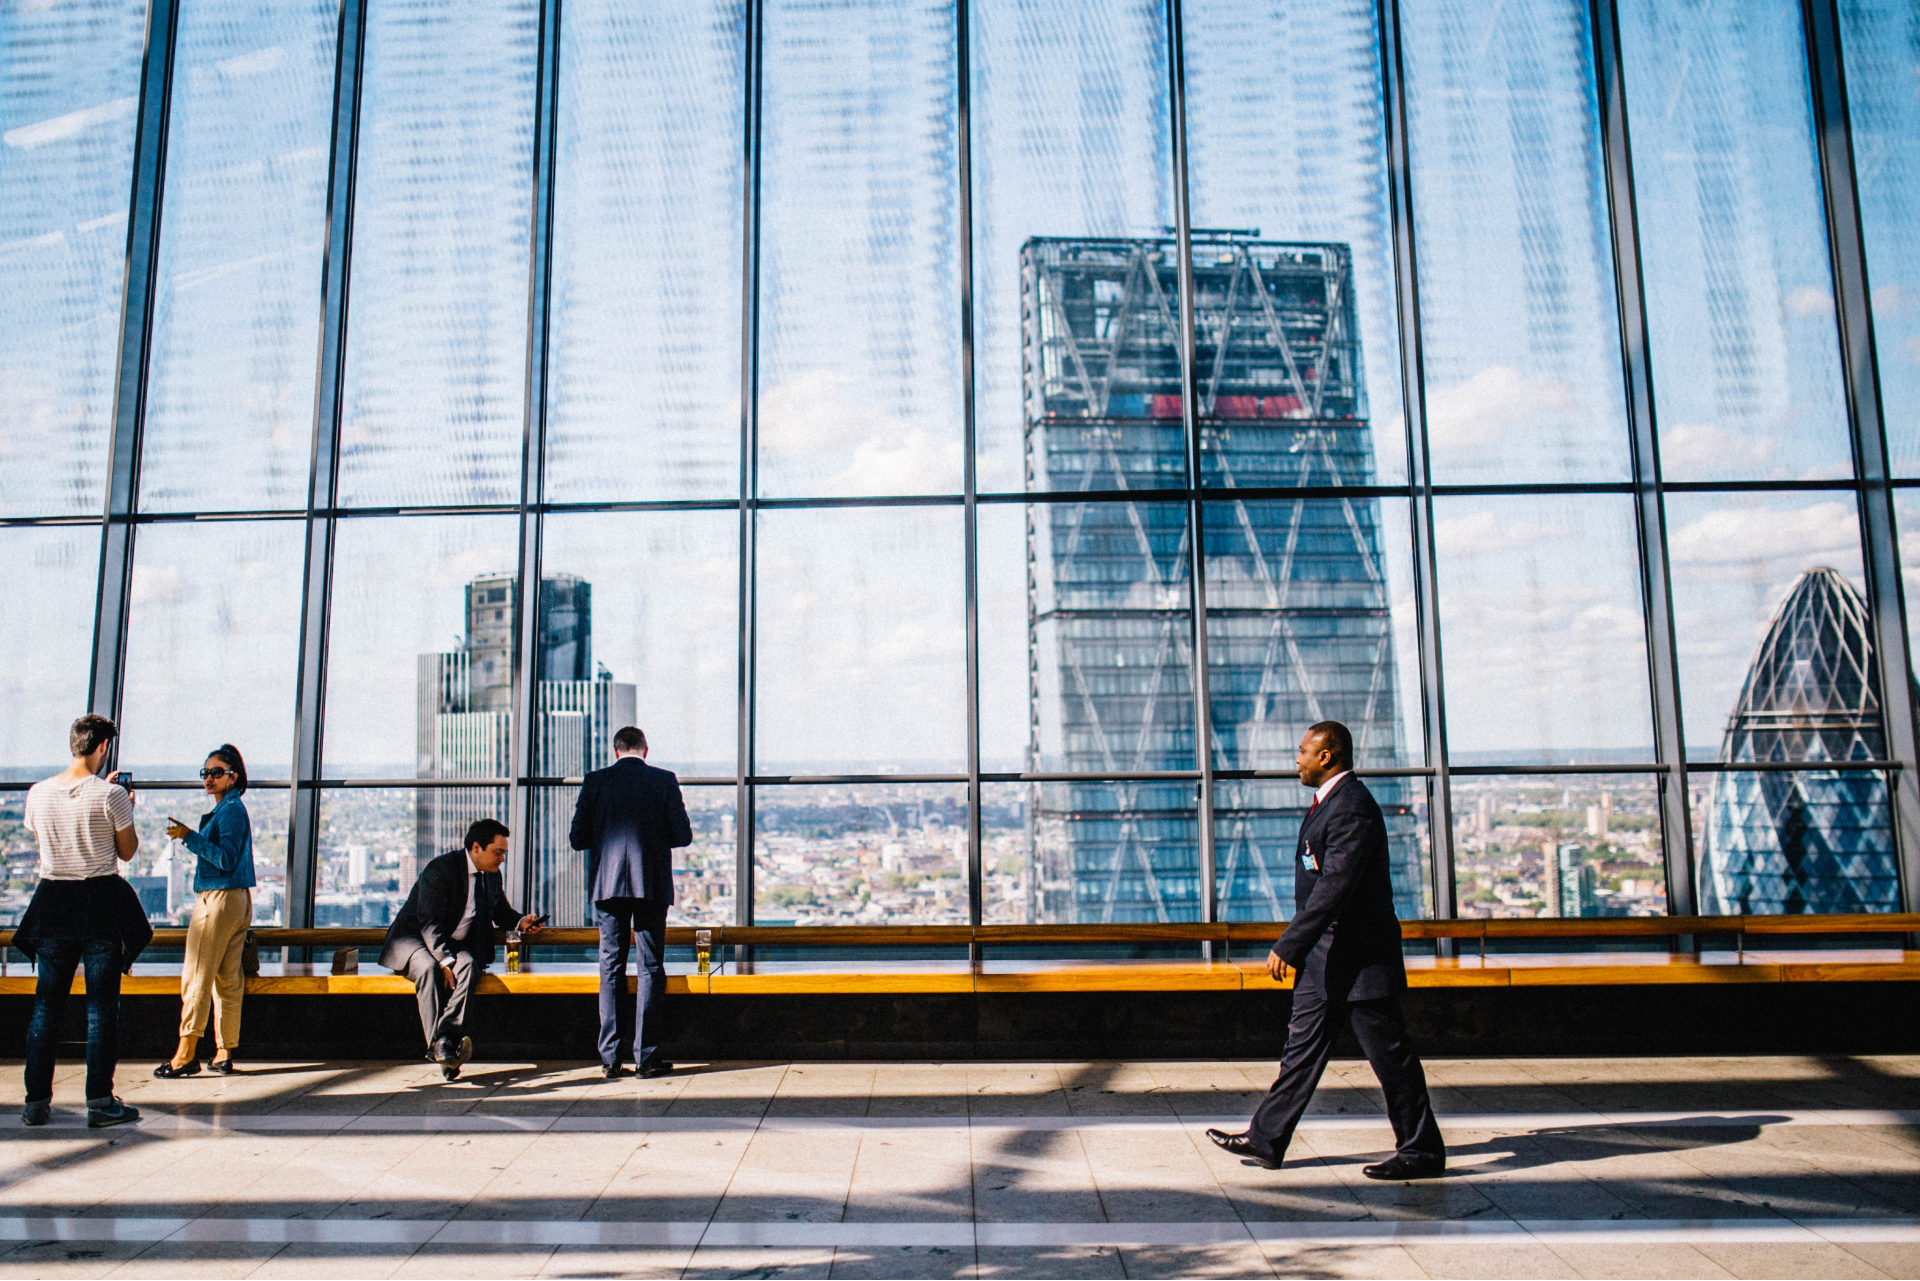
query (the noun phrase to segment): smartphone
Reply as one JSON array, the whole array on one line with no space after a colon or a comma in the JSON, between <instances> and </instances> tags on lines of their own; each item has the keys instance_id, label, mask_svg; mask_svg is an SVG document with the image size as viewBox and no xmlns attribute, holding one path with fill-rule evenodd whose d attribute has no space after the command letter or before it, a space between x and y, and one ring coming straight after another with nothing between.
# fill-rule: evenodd
<instances>
[{"instance_id":1,"label":"smartphone","mask_svg":"<svg viewBox=\"0 0 1920 1281\"><path fill-rule=\"evenodd\" d=\"M110 776L110 782L127 789L131 790L133 783L133 774L128 771L119 771Z\"/></svg>"},{"instance_id":2,"label":"smartphone","mask_svg":"<svg viewBox=\"0 0 1920 1281\"><path fill-rule=\"evenodd\" d=\"M536 927L544 926L549 918L549 914L540 914L530 923Z\"/></svg>"}]
</instances>

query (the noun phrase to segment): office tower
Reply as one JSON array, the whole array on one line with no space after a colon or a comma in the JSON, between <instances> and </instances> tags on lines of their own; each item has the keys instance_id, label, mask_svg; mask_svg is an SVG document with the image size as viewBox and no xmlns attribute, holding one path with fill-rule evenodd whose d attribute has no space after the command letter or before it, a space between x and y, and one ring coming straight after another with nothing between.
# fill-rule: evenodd
<instances>
[{"instance_id":1,"label":"office tower","mask_svg":"<svg viewBox=\"0 0 1920 1281\"><path fill-rule=\"evenodd\" d=\"M1802 576L1776 611L1754 659L1726 729L1719 759L1723 762L1809 762L1806 771L1724 772L1714 777L1700 879L1701 910L1710 914L1845 913L1900 910L1887 783L1877 771L1819 770L1818 761L1885 759L1873 635L1865 601L1834 568L1815 568Z\"/></svg>"},{"instance_id":2,"label":"office tower","mask_svg":"<svg viewBox=\"0 0 1920 1281\"><path fill-rule=\"evenodd\" d=\"M1375 478L1347 246L1266 242L1222 233L1195 239L1193 277L1203 481L1215 490L1205 514L1210 706L1216 762L1224 768L1287 767L1301 731L1322 718L1349 724L1363 766L1405 765L1379 504L1371 499L1241 499L1234 489L1369 485ZM1052 772L1138 772L1195 769L1189 527L1185 502L1172 500L1033 504L1027 513L1031 770ZM1021 262L1027 487L1034 491L1110 491L1187 486L1177 246L1170 240L1034 239L1023 245ZM1202 893L1193 783L1152 781L1036 785L1028 807L1035 855L1027 867L1027 911L1031 921L1197 920ZM1291 916L1294 843L1310 797L1294 780L1223 782L1215 799L1215 852L1222 919ZM1390 820L1397 906L1403 915L1423 915L1413 787L1397 779L1370 782Z\"/></svg>"},{"instance_id":3,"label":"office tower","mask_svg":"<svg viewBox=\"0 0 1920 1281\"><path fill-rule=\"evenodd\" d=\"M1592 866L1582 860L1580 845L1549 840L1543 843L1542 888L1545 900L1544 917L1576 917L1600 915L1596 893L1597 883Z\"/></svg>"},{"instance_id":4,"label":"office tower","mask_svg":"<svg viewBox=\"0 0 1920 1281\"><path fill-rule=\"evenodd\" d=\"M516 587L513 575L485 575L466 585L466 638L460 650L418 656L418 778L507 780L512 774L513 659L516 631ZM576 778L611 761L612 734L635 721L637 691L591 660L591 585L575 576L542 579L535 664L533 770L541 778ZM515 835L515 848L527 859L535 909L553 913L555 924L574 925L586 923L585 881L567 839L577 786L539 786L532 793L530 830ZM489 787L421 789L416 802L415 874L431 857L459 846L467 824L501 809L499 783Z\"/></svg>"}]
</instances>

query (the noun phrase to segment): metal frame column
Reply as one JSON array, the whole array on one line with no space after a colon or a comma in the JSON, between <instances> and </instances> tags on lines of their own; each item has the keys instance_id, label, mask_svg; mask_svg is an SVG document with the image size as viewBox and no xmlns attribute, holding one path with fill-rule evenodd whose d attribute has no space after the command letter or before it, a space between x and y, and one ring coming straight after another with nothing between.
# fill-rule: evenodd
<instances>
[{"instance_id":1,"label":"metal frame column","mask_svg":"<svg viewBox=\"0 0 1920 1281\"><path fill-rule=\"evenodd\" d=\"M1614 269L1633 466L1633 478L1657 759L1669 767L1660 779L1668 909L1672 915L1691 915L1697 910L1696 853L1692 847L1689 789L1677 665L1677 652L1650 358L1650 348L1619 34L1617 0L1592 0L1591 17Z\"/></svg>"},{"instance_id":2,"label":"metal frame column","mask_svg":"<svg viewBox=\"0 0 1920 1281\"><path fill-rule=\"evenodd\" d=\"M538 663L544 487L552 249L561 9L561 0L542 0L538 50L530 227L527 373L519 531L519 559L516 598L516 649L513 674L512 757L508 822L519 838L522 910L531 910L536 897L531 790L527 781L535 772L534 749L539 679ZM606 764L588 761L588 770Z\"/></svg>"},{"instance_id":3,"label":"metal frame column","mask_svg":"<svg viewBox=\"0 0 1920 1281\"><path fill-rule=\"evenodd\" d=\"M1440 623L1437 600L1437 563L1433 535L1432 481L1425 420L1423 350L1420 322L1417 269L1398 0L1381 0L1379 12L1384 125L1387 139L1389 200L1394 247L1397 309L1402 347L1402 390L1408 437L1409 480L1412 488L1412 528L1427 757L1433 772L1429 812L1433 913L1439 919L1457 916L1452 856L1452 819L1448 754L1445 728ZM1447 954L1451 940L1438 940L1438 951Z\"/></svg>"},{"instance_id":4,"label":"metal frame column","mask_svg":"<svg viewBox=\"0 0 1920 1281\"><path fill-rule=\"evenodd\" d=\"M147 377L151 342L178 0L150 0L144 50L132 172L115 397L107 475L88 702L89 711L117 720L122 696L125 651ZM117 760L117 742L108 759Z\"/></svg>"},{"instance_id":5,"label":"metal frame column","mask_svg":"<svg viewBox=\"0 0 1920 1281\"><path fill-rule=\"evenodd\" d=\"M1835 0L1802 0L1814 126L1823 182L1836 311L1864 533L1866 578L1873 615L1888 758L1902 764L1890 777L1904 911L1920 911L1920 779L1916 778L1915 710L1900 571L1890 463L1875 352L1868 270L1860 215L1838 10Z\"/></svg>"},{"instance_id":6,"label":"metal frame column","mask_svg":"<svg viewBox=\"0 0 1920 1281\"><path fill-rule=\"evenodd\" d=\"M966 755L968 779L968 921L974 927L983 923L983 788L981 778L979 719L978 520L976 449L977 445L972 246L970 0L955 0L956 30L956 63L961 371L962 377L964 578L966 693ZM971 947L973 961L981 960L977 943Z\"/></svg>"},{"instance_id":7,"label":"metal frame column","mask_svg":"<svg viewBox=\"0 0 1920 1281\"><path fill-rule=\"evenodd\" d=\"M741 433L739 513L738 679L737 696L735 924L753 924L753 793L750 781L754 764L755 555L757 531L757 407L759 171L762 14L760 0L745 0L743 151L743 194Z\"/></svg>"},{"instance_id":8,"label":"metal frame column","mask_svg":"<svg viewBox=\"0 0 1920 1281\"><path fill-rule=\"evenodd\" d=\"M307 532L286 881L286 924L295 928L311 927L318 853L327 648L338 475L357 139L367 0L342 0L336 62L336 82L323 265L322 315L307 520Z\"/></svg>"},{"instance_id":9,"label":"metal frame column","mask_svg":"<svg viewBox=\"0 0 1920 1281\"><path fill-rule=\"evenodd\" d=\"M1192 629L1191 645L1196 767L1200 774L1198 794L1199 911L1203 923L1216 920L1218 901L1213 819L1214 767L1212 748L1202 469L1203 455L1198 413L1192 257L1181 0L1165 0L1171 117L1173 184L1183 370L1182 416L1186 442Z\"/></svg>"}]
</instances>

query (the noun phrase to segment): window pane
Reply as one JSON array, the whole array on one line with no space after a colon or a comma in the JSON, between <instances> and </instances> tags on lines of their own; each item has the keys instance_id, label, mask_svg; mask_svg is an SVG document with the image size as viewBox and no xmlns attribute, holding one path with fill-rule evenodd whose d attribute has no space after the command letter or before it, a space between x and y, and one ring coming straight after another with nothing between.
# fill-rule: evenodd
<instances>
[{"instance_id":1,"label":"window pane","mask_svg":"<svg viewBox=\"0 0 1920 1281\"><path fill-rule=\"evenodd\" d=\"M675 899L668 918L673 925L722 925L734 923L736 789L730 786L683 786L683 795L694 837L693 845L673 851ZM530 797L531 820L527 846L534 890L525 911L550 914L550 925L565 927L594 926L594 911L588 899L586 854L571 849L569 835L580 789L576 786L534 788Z\"/></svg>"},{"instance_id":2,"label":"window pane","mask_svg":"<svg viewBox=\"0 0 1920 1281\"><path fill-rule=\"evenodd\" d=\"M964 924L968 921L966 788L964 784L892 784L888 785L761 787L754 789L755 923L759 925L904 924Z\"/></svg>"},{"instance_id":3,"label":"window pane","mask_svg":"<svg viewBox=\"0 0 1920 1281\"><path fill-rule=\"evenodd\" d=\"M0 76L0 295L0 420L0 515L97 514L101 507L119 347L130 184L147 5L133 0L84 5L8 4L0 7L0 48L7 51L6 73Z\"/></svg>"},{"instance_id":4,"label":"window pane","mask_svg":"<svg viewBox=\"0 0 1920 1281\"><path fill-rule=\"evenodd\" d=\"M1800 6L1791 0L1714 4L1701 0L1622 0L1620 23L1663 470L1667 480L1799 478L1851 475L1846 408L1841 382L1822 196L1812 126Z\"/></svg>"},{"instance_id":5,"label":"window pane","mask_svg":"<svg viewBox=\"0 0 1920 1281\"><path fill-rule=\"evenodd\" d=\"M1452 781L1456 892L1459 916L1496 918L1650 916L1667 914L1659 780L1649 775L1603 774L1488 777L1455 775Z\"/></svg>"},{"instance_id":6,"label":"window pane","mask_svg":"<svg viewBox=\"0 0 1920 1281\"><path fill-rule=\"evenodd\" d=\"M882 768L926 772L956 772L965 768L964 556L961 512L955 507L764 511L760 514L757 557L756 773L867 773Z\"/></svg>"},{"instance_id":7,"label":"window pane","mask_svg":"<svg viewBox=\"0 0 1920 1281\"><path fill-rule=\"evenodd\" d=\"M569 0L561 32L549 400L547 497L562 502L737 496L739 487L743 21L738 0L711 0L697 5L637 6L614 0Z\"/></svg>"},{"instance_id":8,"label":"window pane","mask_svg":"<svg viewBox=\"0 0 1920 1281\"><path fill-rule=\"evenodd\" d=\"M1886 419L1886 433L1897 475L1920 475L1920 212L1915 209L1914 192L1920 189L1920 92L1916 91L1916 67L1920 67L1920 10L1907 0L1850 0L1840 6L1849 108L1860 212L1873 288L1871 299L1880 388Z\"/></svg>"},{"instance_id":9,"label":"window pane","mask_svg":"<svg viewBox=\"0 0 1920 1281\"><path fill-rule=\"evenodd\" d=\"M1895 508L1895 524L1898 531L1898 547L1908 632L1909 660L1911 670L1920 670L1920 491L1896 488L1893 492Z\"/></svg>"},{"instance_id":10,"label":"window pane","mask_svg":"<svg viewBox=\"0 0 1920 1281\"><path fill-rule=\"evenodd\" d=\"M1201 878L1198 854L1197 781L997 784L994 793L1023 793L1027 824L1024 847L1009 855L1002 841L995 862L1017 856L1025 875L1022 900L1002 909L1015 923L1054 924L1199 921Z\"/></svg>"},{"instance_id":11,"label":"window pane","mask_svg":"<svg viewBox=\"0 0 1920 1281\"><path fill-rule=\"evenodd\" d=\"M1503 483L1625 479L1629 472L1618 327L1588 7L1577 0L1521 0L1490 7L1467 0L1426 0L1403 7L1408 131L1414 190L1429 439L1436 482Z\"/></svg>"},{"instance_id":12,"label":"window pane","mask_svg":"<svg viewBox=\"0 0 1920 1281\"><path fill-rule=\"evenodd\" d=\"M1448 738L1454 762L1549 764L1653 759L1648 669L1633 507L1622 495L1558 496L1441 498L1434 505Z\"/></svg>"},{"instance_id":13,"label":"window pane","mask_svg":"<svg viewBox=\"0 0 1920 1281\"><path fill-rule=\"evenodd\" d=\"M166 835L168 817L177 817L188 827L197 828L200 815L213 809L213 801L195 788L187 790L147 790L135 810L135 825L141 844L135 858L121 867L138 894L150 920L156 927L183 928L189 923L195 895L196 856ZM290 792L283 788L250 789L243 798L249 817L256 884L252 892L252 923L259 925L285 925L286 855Z\"/></svg>"},{"instance_id":14,"label":"window pane","mask_svg":"<svg viewBox=\"0 0 1920 1281\"><path fill-rule=\"evenodd\" d=\"M543 577L552 627L543 627L542 680L541 704L550 722L536 738L536 774L573 778L610 763L611 733L634 723L647 733L651 762L685 775L733 777L737 765L739 616L738 515L730 510L549 516L544 524ZM612 685L623 708L592 741L591 751L567 750L575 737L558 732L558 722L588 706L564 686L589 682ZM586 648L565 649L575 636L585 636Z\"/></svg>"},{"instance_id":15,"label":"window pane","mask_svg":"<svg viewBox=\"0 0 1920 1281\"><path fill-rule=\"evenodd\" d=\"M368 9L358 157L340 483L343 506L417 505L515 501L519 498L524 419L532 128L538 17L535 0L373 0Z\"/></svg>"},{"instance_id":16,"label":"window pane","mask_svg":"<svg viewBox=\"0 0 1920 1281\"><path fill-rule=\"evenodd\" d=\"M1296 912L1294 869L1299 830L1312 800L1312 792L1294 780L1222 780L1216 784L1214 804L1216 877L1220 920L1289 920ZM1396 914L1405 920L1433 916L1428 872L1430 852L1428 829L1429 785L1425 778L1369 777L1363 781L1382 809L1388 835L1390 869ZM1379 766L1369 754L1357 751L1358 763L1362 769Z\"/></svg>"},{"instance_id":17,"label":"window pane","mask_svg":"<svg viewBox=\"0 0 1920 1281\"><path fill-rule=\"evenodd\" d=\"M1848 494L1669 494L1666 503L1685 738L1689 759L1720 760L1751 679L1761 675L1777 625L1787 624L1784 640L1811 618L1802 607L1834 611L1813 633L1792 638L1801 658L1822 657L1805 692L1817 707L1859 696L1858 681L1841 687L1834 646L1845 642L1852 666L1870 671L1873 630L1867 626L1860 536L1855 503ZM1750 759L1800 759L1804 749L1831 759L1855 755L1841 746L1855 732L1849 728L1838 741L1819 737ZM1877 695L1870 716L1872 735L1879 735ZM1869 757L1885 758L1878 740Z\"/></svg>"},{"instance_id":18,"label":"window pane","mask_svg":"<svg viewBox=\"0 0 1920 1281\"><path fill-rule=\"evenodd\" d=\"M1280 7L1240 0L1208 0L1183 5L1190 197L1195 227L1196 324L1210 482L1246 485L1404 483L1406 464L1375 11L1369 0ZM1231 247L1204 229L1232 228L1270 241L1307 242L1297 256L1279 248ZM1218 337L1223 318L1233 326L1224 353ZM1284 335L1284 353L1269 344L1275 327Z\"/></svg>"},{"instance_id":19,"label":"window pane","mask_svg":"<svg viewBox=\"0 0 1920 1281\"><path fill-rule=\"evenodd\" d=\"M1698 873L1701 912L1714 914L1774 914L1899 912L1902 906L1886 775L1870 770L1809 770L1784 772L1738 771L1712 774ZM1757 752L1780 733L1763 729L1745 736ZM1736 760L1766 759L1742 754Z\"/></svg>"},{"instance_id":20,"label":"window pane","mask_svg":"<svg viewBox=\"0 0 1920 1281\"><path fill-rule=\"evenodd\" d=\"M875 7L859 3L770 0L765 9L760 249L763 266L759 328L759 483L767 495L942 493L962 488L955 16L949 3L925 0Z\"/></svg>"},{"instance_id":21,"label":"window pane","mask_svg":"<svg viewBox=\"0 0 1920 1281\"><path fill-rule=\"evenodd\" d=\"M442 853L460 848L468 824L486 816L508 823L508 788L460 787L432 789L400 788L330 788L322 795L314 926L380 928L390 924L425 864ZM519 906L526 846L516 837L503 872L508 896Z\"/></svg>"},{"instance_id":22,"label":"window pane","mask_svg":"<svg viewBox=\"0 0 1920 1281\"><path fill-rule=\"evenodd\" d=\"M14 600L32 603L30 607L0 610L0 702L9 712L0 718L0 778L36 781L67 766L69 724L86 712L100 556L100 529L96 526L0 528L0 576Z\"/></svg>"},{"instance_id":23,"label":"window pane","mask_svg":"<svg viewBox=\"0 0 1920 1281\"><path fill-rule=\"evenodd\" d=\"M509 772L518 522L509 516L346 519L338 528L331 603L324 773L329 778L505 777Z\"/></svg>"},{"instance_id":24,"label":"window pane","mask_svg":"<svg viewBox=\"0 0 1920 1281\"><path fill-rule=\"evenodd\" d=\"M287 779L291 772L306 525L304 521L198 521L142 525L135 547L118 761L139 778L194 779L211 749L228 742L241 749L251 778Z\"/></svg>"},{"instance_id":25,"label":"window pane","mask_svg":"<svg viewBox=\"0 0 1920 1281\"><path fill-rule=\"evenodd\" d=\"M1161 6L1146 0L979 0L968 8L971 36L975 347L978 483L981 491L1017 491L1033 483L1025 464L1028 411L1023 371L1026 293L1022 249L1033 237L1164 239L1173 221L1166 38ZM1142 316L1158 315L1147 278L1141 277L1132 296L1150 295Z\"/></svg>"},{"instance_id":26,"label":"window pane","mask_svg":"<svg viewBox=\"0 0 1920 1281\"><path fill-rule=\"evenodd\" d=\"M1179 503L1119 503L984 506L980 512L982 757L986 768L1048 772L1098 773L1197 769L1194 751L1192 608L1186 505Z\"/></svg>"},{"instance_id":27,"label":"window pane","mask_svg":"<svg viewBox=\"0 0 1920 1281\"><path fill-rule=\"evenodd\" d=\"M149 510L294 508L305 505L310 462L338 14L337 0L205 0L181 6L169 125L161 252L140 479L142 505Z\"/></svg>"},{"instance_id":28,"label":"window pane","mask_svg":"<svg viewBox=\"0 0 1920 1281\"><path fill-rule=\"evenodd\" d=\"M1220 769L1291 769L1303 730L1319 720L1340 719L1354 732L1357 760L1365 768L1393 768L1424 762L1410 527L1405 501L1362 500L1220 501L1206 504L1209 689L1215 765Z\"/></svg>"}]
</instances>

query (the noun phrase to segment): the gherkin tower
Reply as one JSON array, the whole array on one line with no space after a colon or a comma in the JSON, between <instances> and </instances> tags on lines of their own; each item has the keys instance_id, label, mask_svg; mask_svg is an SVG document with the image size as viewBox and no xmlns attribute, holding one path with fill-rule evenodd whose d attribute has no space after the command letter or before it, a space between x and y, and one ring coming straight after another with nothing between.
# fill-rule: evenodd
<instances>
[{"instance_id":1,"label":"the gherkin tower","mask_svg":"<svg viewBox=\"0 0 1920 1281\"><path fill-rule=\"evenodd\" d=\"M1899 895L1886 780L1876 771L1818 769L1800 771L1730 772L1717 775L1702 858L1702 909L1711 914L1776 914L1898 911ZM1868 610L1858 591L1834 568L1816 568L1803 575L1779 607L1759 648L1725 733L1719 759L1724 762L1885 760L1882 708Z\"/></svg>"}]
</instances>

